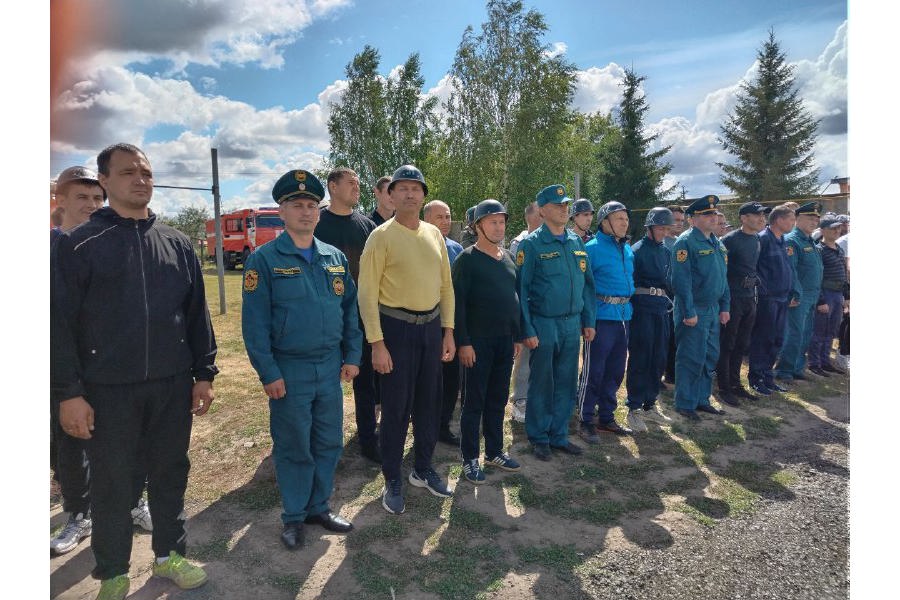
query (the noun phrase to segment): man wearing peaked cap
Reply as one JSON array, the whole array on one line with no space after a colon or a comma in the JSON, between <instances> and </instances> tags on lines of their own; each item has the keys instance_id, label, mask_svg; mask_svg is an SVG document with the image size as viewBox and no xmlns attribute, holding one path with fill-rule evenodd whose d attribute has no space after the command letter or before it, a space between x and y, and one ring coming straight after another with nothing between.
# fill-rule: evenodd
<instances>
[{"instance_id":1,"label":"man wearing peaked cap","mask_svg":"<svg viewBox=\"0 0 900 600\"><path fill-rule=\"evenodd\" d=\"M785 236L786 249L793 272L793 288L791 294L792 303L797 302L794 306L789 306L787 316L787 327L780 357L775 369L775 377L786 382L805 379L806 351L811 339L815 312L819 306L818 310L826 310L827 304L819 304L820 297L823 269L821 257L811 237L814 230L818 227L820 216L820 203L812 201L795 208L796 222L794 229Z\"/></svg>"},{"instance_id":2,"label":"man wearing peaked cap","mask_svg":"<svg viewBox=\"0 0 900 600\"><path fill-rule=\"evenodd\" d=\"M675 400L677 412L689 420L696 421L700 418L696 411L719 415L725 412L713 407L709 402L712 381L719 353L720 326L729 323L730 295L726 280L726 249L712 233L717 223L716 207L719 201L717 196L709 195L692 201L685 211L687 216L693 216L693 227L680 236L674 246L673 284L675 292L674 317L677 346L675 363L676 379Z\"/></svg>"},{"instance_id":3,"label":"man wearing peaked cap","mask_svg":"<svg viewBox=\"0 0 900 600\"><path fill-rule=\"evenodd\" d=\"M580 336L589 344L594 337L595 314L594 282L584 244L578 236L566 229L569 199L563 186L558 184L545 187L535 197L544 223L521 242L516 254L518 292L520 300L523 342L532 352L525 426L528 439L538 460L551 460L551 448L570 454L582 454L582 449L568 440L568 424L575 400Z\"/></svg>"},{"instance_id":4,"label":"man wearing peaked cap","mask_svg":"<svg viewBox=\"0 0 900 600\"><path fill-rule=\"evenodd\" d=\"M300 548L304 542L303 524L317 524L340 534L353 529L349 521L331 511L329 504L336 466L343 447L343 396L340 381L350 382L359 372L362 339L357 312L357 290L347 258L340 250L313 237L320 218L319 204L325 192L321 182L309 171L293 170L280 177L271 191L286 229L276 239L258 248L246 262L243 279L242 333L247 353L268 398L274 462L283 504L281 541L290 551Z\"/></svg>"}]
</instances>

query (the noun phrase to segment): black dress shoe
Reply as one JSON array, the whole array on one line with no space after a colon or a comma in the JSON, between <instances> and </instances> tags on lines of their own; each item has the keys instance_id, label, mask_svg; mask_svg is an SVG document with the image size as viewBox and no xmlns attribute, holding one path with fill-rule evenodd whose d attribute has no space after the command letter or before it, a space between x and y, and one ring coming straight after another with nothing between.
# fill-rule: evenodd
<instances>
[{"instance_id":1,"label":"black dress shoe","mask_svg":"<svg viewBox=\"0 0 900 600\"><path fill-rule=\"evenodd\" d=\"M378 464L382 464L382 458L378 442L377 441L372 443L362 445L360 452L362 456Z\"/></svg>"},{"instance_id":2,"label":"black dress shoe","mask_svg":"<svg viewBox=\"0 0 900 600\"><path fill-rule=\"evenodd\" d=\"M693 410L676 408L676 413L692 421L700 421L701 419L699 415Z\"/></svg>"},{"instance_id":3,"label":"black dress shoe","mask_svg":"<svg viewBox=\"0 0 900 600\"><path fill-rule=\"evenodd\" d=\"M460 438L456 435L449 429L445 429L440 432L438 438L439 441L444 443L458 447L460 444Z\"/></svg>"},{"instance_id":4,"label":"black dress shoe","mask_svg":"<svg viewBox=\"0 0 900 600\"><path fill-rule=\"evenodd\" d=\"M729 392L724 391L720 391L718 395L718 399L723 402L731 406L735 406L736 407L740 405L738 399Z\"/></svg>"},{"instance_id":5,"label":"black dress shoe","mask_svg":"<svg viewBox=\"0 0 900 600\"><path fill-rule=\"evenodd\" d=\"M821 367L822 370L828 372L828 373L845 374L845 371L844 371L833 366L829 364L823 364Z\"/></svg>"},{"instance_id":6,"label":"black dress shoe","mask_svg":"<svg viewBox=\"0 0 900 600\"><path fill-rule=\"evenodd\" d=\"M574 455L579 455L583 454L583 449L580 447L570 442L568 442L564 445L559 446L555 445L550 445L551 449L559 450L567 454Z\"/></svg>"},{"instance_id":7,"label":"black dress shoe","mask_svg":"<svg viewBox=\"0 0 900 600\"><path fill-rule=\"evenodd\" d=\"M603 431L611 432L617 435L622 436L628 435L633 433L631 429L623 427L613 420L612 422L606 423L602 423L598 425L597 429Z\"/></svg>"},{"instance_id":8,"label":"black dress shoe","mask_svg":"<svg viewBox=\"0 0 900 600\"><path fill-rule=\"evenodd\" d=\"M551 454L549 445L545 444L533 444L533 452L536 458L542 461L551 461Z\"/></svg>"},{"instance_id":9,"label":"black dress shoe","mask_svg":"<svg viewBox=\"0 0 900 600\"><path fill-rule=\"evenodd\" d=\"M299 522L290 522L285 524L281 536L281 540L287 549L292 550L296 550L303 546L304 540L303 524Z\"/></svg>"},{"instance_id":10,"label":"black dress shoe","mask_svg":"<svg viewBox=\"0 0 900 600\"><path fill-rule=\"evenodd\" d=\"M710 405L698 405L696 409L697 412L703 412L716 415L722 415L726 414L724 410L718 409Z\"/></svg>"},{"instance_id":11,"label":"black dress shoe","mask_svg":"<svg viewBox=\"0 0 900 600\"><path fill-rule=\"evenodd\" d=\"M751 388L759 394L764 396L768 396L772 394L772 390L763 383L752 383Z\"/></svg>"},{"instance_id":12,"label":"black dress shoe","mask_svg":"<svg viewBox=\"0 0 900 600\"><path fill-rule=\"evenodd\" d=\"M831 376L822 368L817 366L815 367L809 367L809 371L821 377L825 377L826 378Z\"/></svg>"},{"instance_id":13,"label":"black dress shoe","mask_svg":"<svg viewBox=\"0 0 900 600\"><path fill-rule=\"evenodd\" d=\"M742 386L733 388L732 393L735 397L748 399L749 400L757 400L756 396L752 394Z\"/></svg>"},{"instance_id":14,"label":"black dress shoe","mask_svg":"<svg viewBox=\"0 0 900 600\"><path fill-rule=\"evenodd\" d=\"M338 533L347 533L353 529L352 523L340 516L330 511L327 511L316 515L308 515L304 522L307 524L317 524L322 526L327 530Z\"/></svg>"},{"instance_id":15,"label":"black dress shoe","mask_svg":"<svg viewBox=\"0 0 900 600\"><path fill-rule=\"evenodd\" d=\"M764 385L772 390L780 392L786 392L790 389L781 385L773 381L774 382L768 382Z\"/></svg>"}]
</instances>

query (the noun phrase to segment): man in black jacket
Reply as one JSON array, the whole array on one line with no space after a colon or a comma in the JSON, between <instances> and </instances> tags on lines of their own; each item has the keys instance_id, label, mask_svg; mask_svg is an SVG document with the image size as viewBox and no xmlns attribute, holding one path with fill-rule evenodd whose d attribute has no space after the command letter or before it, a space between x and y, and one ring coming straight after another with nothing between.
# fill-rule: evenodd
<instances>
[{"instance_id":1,"label":"man in black jacket","mask_svg":"<svg viewBox=\"0 0 900 600\"><path fill-rule=\"evenodd\" d=\"M114 144L98 154L99 181L109 197L109 206L94 212L88 222L59 239L54 252L55 274L51 291L51 388L53 400L59 403L60 426L71 436L89 440L93 521L92 547L97 564L92 575L102 581L98 599L124 599L129 590L128 570L132 544L131 483L140 455L147 459L149 500L154 522L152 546L156 559L152 574L171 579L183 590L205 584L207 574L184 559L186 544L183 509L189 467L188 450L193 415L205 415L213 400L216 347L206 301L200 265L189 238L160 222L148 208L153 189L152 171L145 153L130 144Z\"/></svg>"}]
</instances>

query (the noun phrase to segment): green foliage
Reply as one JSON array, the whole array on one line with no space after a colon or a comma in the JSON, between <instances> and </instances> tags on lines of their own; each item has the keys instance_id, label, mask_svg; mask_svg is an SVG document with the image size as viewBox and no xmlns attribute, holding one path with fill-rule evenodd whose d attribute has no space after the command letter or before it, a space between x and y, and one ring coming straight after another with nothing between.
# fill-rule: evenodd
<instances>
[{"instance_id":1,"label":"green foliage","mask_svg":"<svg viewBox=\"0 0 900 600\"><path fill-rule=\"evenodd\" d=\"M410 163L420 165L425 162L433 137L437 99L421 100L423 77L418 53L411 54L394 78L386 78L378 73L380 58L379 51L368 45L346 66L347 88L340 100L332 104L328 125L331 145L329 167L346 166L354 169L360 177L361 198L367 209L374 207L372 191L378 178L392 173L400 165Z\"/></svg>"},{"instance_id":2,"label":"green foliage","mask_svg":"<svg viewBox=\"0 0 900 600\"><path fill-rule=\"evenodd\" d=\"M633 210L642 208L646 209L659 205L671 196L676 186L662 187L664 178L672 170L672 165L662 160L672 146L667 146L651 152L651 147L658 138L658 134L644 135L644 119L649 107L641 87L646 78L627 68L622 85L623 96L614 120L619 127L610 131L604 142L597 147L598 159L606 171L598 174L604 201L618 200ZM631 225L632 232L641 224L635 221Z\"/></svg>"},{"instance_id":3,"label":"green foliage","mask_svg":"<svg viewBox=\"0 0 900 600\"><path fill-rule=\"evenodd\" d=\"M465 30L450 71L452 91L443 108L446 115L440 139L425 172L434 195L449 204L455 217L460 218L467 208L486 198L496 198L507 206L511 216L510 233L521 223L524 206L533 200L540 189L554 183L572 183L558 181L565 166L565 157L559 152L566 129L572 118L569 106L575 87L575 67L561 56L551 56L549 45L541 41L548 29L542 14L534 10L525 10L521 1L489 0L486 5L488 18L477 35L471 26Z\"/></svg>"},{"instance_id":4,"label":"green foliage","mask_svg":"<svg viewBox=\"0 0 900 600\"><path fill-rule=\"evenodd\" d=\"M720 144L734 159L734 163L716 163L722 170L720 181L740 196L742 200L775 200L806 196L815 193L818 183L819 171L814 166L814 149L818 124L806 111L794 85L793 67L787 63L772 30L757 55L758 71L754 81L743 83L733 112L721 129Z\"/></svg>"},{"instance_id":5,"label":"green foliage","mask_svg":"<svg viewBox=\"0 0 900 600\"><path fill-rule=\"evenodd\" d=\"M168 218L164 219L165 223L177 229L194 241L206 238L206 233L205 224L211 217L205 207L194 207L188 206L181 209L174 218Z\"/></svg>"}]
</instances>

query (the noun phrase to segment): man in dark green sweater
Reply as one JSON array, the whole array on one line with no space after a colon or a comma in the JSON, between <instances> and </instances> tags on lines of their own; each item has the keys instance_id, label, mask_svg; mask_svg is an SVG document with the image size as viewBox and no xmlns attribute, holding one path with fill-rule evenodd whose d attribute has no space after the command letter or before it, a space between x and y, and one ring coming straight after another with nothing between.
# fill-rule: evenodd
<instances>
[{"instance_id":1,"label":"man in dark green sweater","mask_svg":"<svg viewBox=\"0 0 900 600\"><path fill-rule=\"evenodd\" d=\"M479 463L479 427L482 422L485 442L485 465L516 472L521 466L503 450L503 421L519 327L519 306L516 288L516 268L510 254L500 246L504 238L508 214L500 202L488 198L476 206L473 217L473 227L477 234L477 241L458 256L452 269L456 308L454 332L459 361L463 368L464 397L460 423L461 450L464 478L474 484L484 483L486 477Z\"/></svg>"}]
</instances>

